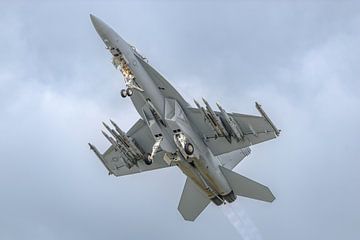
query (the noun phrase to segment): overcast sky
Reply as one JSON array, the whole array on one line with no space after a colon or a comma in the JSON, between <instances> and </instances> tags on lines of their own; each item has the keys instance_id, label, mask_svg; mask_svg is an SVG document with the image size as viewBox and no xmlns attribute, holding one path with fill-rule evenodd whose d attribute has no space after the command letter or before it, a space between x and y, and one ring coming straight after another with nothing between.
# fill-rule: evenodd
<instances>
[{"instance_id":1,"label":"overcast sky","mask_svg":"<svg viewBox=\"0 0 360 240\"><path fill-rule=\"evenodd\" d=\"M140 118L128 99L121 99L119 92L124 85L122 78L111 64L111 58L90 22L89 13L93 13L109 24L126 40L136 46L163 75L190 101L204 97L214 106L217 100L229 112L257 114L253 101L259 101L277 126L283 130L280 138L252 147L252 153L235 170L270 187L277 198L272 205L239 197L239 204L248 214L265 240L293 239L359 240L360 236L360 158L359 150L360 94L360 5L356 1L286 2L236 2L194 1L169 3L164 1L94 2L43 3L39 1L19 3L3 0L0 6L0 239L32 239L36 240L85 239L239 239L239 235L217 207L210 205L194 223L185 222L176 210L185 178L176 167L119 178L109 176L100 162L88 149L87 142L92 141L103 151L109 145L100 133L101 122L113 118L125 131Z\"/></svg>"}]
</instances>

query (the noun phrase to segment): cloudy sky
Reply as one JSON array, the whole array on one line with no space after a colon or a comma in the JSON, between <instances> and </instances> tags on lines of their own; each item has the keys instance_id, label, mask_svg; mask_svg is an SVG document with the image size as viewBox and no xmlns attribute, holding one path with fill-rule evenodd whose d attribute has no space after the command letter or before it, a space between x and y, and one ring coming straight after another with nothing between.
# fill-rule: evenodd
<instances>
[{"instance_id":1,"label":"cloudy sky","mask_svg":"<svg viewBox=\"0 0 360 240\"><path fill-rule=\"evenodd\" d=\"M103 166L88 149L87 142L92 141L103 151L109 143L100 135L101 121L113 118L126 131L139 117L129 100L120 98L119 90L125 85L120 75L111 64L111 59L90 22L89 13L93 13L109 24L126 40L136 46L165 77L190 101L204 97L213 105L218 101L229 111L256 114L254 101L259 101L279 128L283 129L281 138L252 147L253 153L234 170L268 185L277 197L273 205L242 198L237 203L250 217L265 240L294 239L358 240L360 236L360 158L359 150L360 94L360 5L355 1L257 2L205 1L169 2L161 1L97 2L73 1L66 3L20 2L4 0L0 2L0 195L0 239L147 239L239 239L239 235L219 209L211 204L194 223L185 222L176 210L185 179L178 169L172 168L120 178L109 177Z\"/></svg>"}]
</instances>

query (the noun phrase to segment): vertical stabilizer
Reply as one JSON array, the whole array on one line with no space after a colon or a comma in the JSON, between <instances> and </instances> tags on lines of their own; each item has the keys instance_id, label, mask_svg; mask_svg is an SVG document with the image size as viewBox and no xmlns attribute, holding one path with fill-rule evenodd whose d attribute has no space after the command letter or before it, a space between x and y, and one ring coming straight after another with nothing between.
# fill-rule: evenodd
<instances>
[{"instance_id":1,"label":"vertical stabilizer","mask_svg":"<svg viewBox=\"0 0 360 240\"><path fill-rule=\"evenodd\" d=\"M194 221L201 213L207 206L210 202L210 199L203 193L200 190L190 178L187 178L183 191L181 198L179 203L178 210L186 221Z\"/></svg>"}]
</instances>

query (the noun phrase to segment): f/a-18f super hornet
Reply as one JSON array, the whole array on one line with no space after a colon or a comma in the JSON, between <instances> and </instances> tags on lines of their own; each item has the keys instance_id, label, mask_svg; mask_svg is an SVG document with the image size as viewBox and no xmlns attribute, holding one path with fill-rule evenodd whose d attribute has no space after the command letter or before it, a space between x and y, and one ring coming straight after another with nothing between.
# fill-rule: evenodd
<instances>
[{"instance_id":1,"label":"f/a-18f super hornet","mask_svg":"<svg viewBox=\"0 0 360 240\"><path fill-rule=\"evenodd\" d=\"M213 110L207 101L203 98L204 106L195 101L196 108L192 107L164 77L148 63L147 59L123 39L110 27L97 17L90 15L92 23L112 56L112 63L122 74L127 88L121 90L121 96L130 98L141 118L125 134L116 123L110 120L112 127L103 123L108 132L102 132L111 145L102 155L95 146L89 143L90 147L108 170L110 175L121 176L172 166L177 166L187 177L178 208L185 220L194 221L210 202L220 205L233 202L238 195L268 202L272 202L275 198L269 188L234 172L232 170L243 158L250 154L249 146L275 138L279 135L280 131L275 126L259 104L255 103L260 116L247 115L227 112L218 104L219 111Z\"/></svg>"}]
</instances>

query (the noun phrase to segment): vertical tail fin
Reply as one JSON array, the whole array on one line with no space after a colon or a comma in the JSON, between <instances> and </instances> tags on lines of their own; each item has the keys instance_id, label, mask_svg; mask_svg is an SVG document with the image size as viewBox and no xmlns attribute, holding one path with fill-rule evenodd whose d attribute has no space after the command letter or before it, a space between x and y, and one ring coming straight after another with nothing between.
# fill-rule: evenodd
<instances>
[{"instance_id":1,"label":"vertical tail fin","mask_svg":"<svg viewBox=\"0 0 360 240\"><path fill-rule=\"evenodd\" d=\"M223 174L236 195L237 195L250 198L267 202L272 202L276 199L272 193L268 187L261 184L245 177L226 168L221 166L219 166Z\"/></svg>"},{"instance_id":2,"label":"vertical tail fin","mask_svg":"<svg viewBox=\"0 0 360 240\"><path fill-rule=\"evenodd\" d=\"M194 221L201 213L207 206L210 202L210 199L204 194L198 188L193 181L189 178L187 178L183 191L181 198L179 203L178 210L186 221Z\"/></svg>"}]
</instances>

